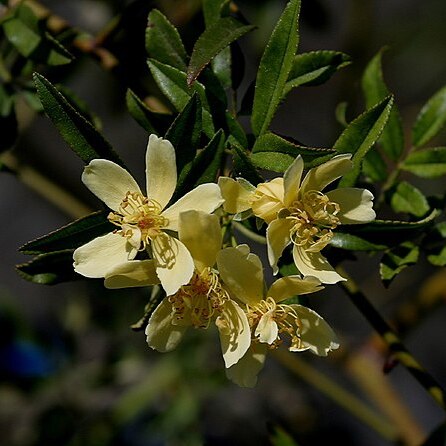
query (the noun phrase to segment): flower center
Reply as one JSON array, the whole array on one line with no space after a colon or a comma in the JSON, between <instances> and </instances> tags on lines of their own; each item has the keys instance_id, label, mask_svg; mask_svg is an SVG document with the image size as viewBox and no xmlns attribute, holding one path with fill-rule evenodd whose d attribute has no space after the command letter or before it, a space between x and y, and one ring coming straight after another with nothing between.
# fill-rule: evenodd
<instances>
[{"instance_id":1,"label":"flower center","mask_svg":"<svg viewBox=\"0 0 446 446\"><path fill-rule=\"evenodd\" d=\"M285 334L290 338L291 342L290 349L299 349L301 345L301 341L299 335L301 327L301 322L295 310L291 306L284 304L278 304L272 297L268 297L254 306L247 306L247 316L249 324L255 335L257 341L268 343L271 348L276 348L284 341L280 338L280 334Z\"/></svg>"},{"instance_id":2,"label":"flower center","mask_svg":"<svg viewBox=\"0 0 446 446\"><path fill-rule=\"evenodd\" d=\"M225 302L229 300L229 295L221 286L217 273L211 270L211 268L205 268L201 273L195 272L188 284L181 287L178 292L168 298L173 307L175 323L179 325L189 325L195 328L208 328L211 320L222 313Z\"/></svg>"},{"instance_id":3,"label":"flower center","mask_svg":"<svg viewBox=\"0 0 446 446\"><path fill-rule=\"evenodd\" d=\"M123 236L131 239L136 237L139 241L141 250L145 249L147 244L154 238L160 235L162 228L168 225L168 219L161 215L162 208L156 200L150 199L137 192L127 192L125 197L116 213L112 212L108 215L108 220L115 225L122 229L118 232Z\"/></svg>"},{"instance_id":4,"label":"flower center","mask_svg":"<svg viewBox=\"0 0 446 446\"><path fill-rule=\"evenodd\" d=\"M285 217L293 220L294 224L291 230L291 239L294 244L298 246L302 246L311 251L319 251L327 245L333 236L333 230L341 223L337 215L340 210L340 204L330 201L328 197L319 191L307 191L300 200L294 201L288 209Z\"/></svg>"}]
</instances>

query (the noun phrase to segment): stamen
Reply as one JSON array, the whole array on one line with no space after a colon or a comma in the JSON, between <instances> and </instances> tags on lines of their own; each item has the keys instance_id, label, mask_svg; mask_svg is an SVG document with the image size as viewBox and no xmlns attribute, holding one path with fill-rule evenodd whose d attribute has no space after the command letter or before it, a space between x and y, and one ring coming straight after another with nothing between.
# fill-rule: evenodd
<instances>
[{"instance_id":1,"label":"stamen","mask_svg":"<svg viewBox=\"0 0 446 446\"><path fill-rule=\"evenodd\" d=\"M116 213L112 212L108 215L108 221L122 229L116 232L130 239L134 236L140 238L140 244L139 249L144 250L150 242L162 232L162 228L168 226L169 220L161 214L162 209L160 204L156 200L147 198L138 192L127 192Z\"/></svg>"}]
</instances>

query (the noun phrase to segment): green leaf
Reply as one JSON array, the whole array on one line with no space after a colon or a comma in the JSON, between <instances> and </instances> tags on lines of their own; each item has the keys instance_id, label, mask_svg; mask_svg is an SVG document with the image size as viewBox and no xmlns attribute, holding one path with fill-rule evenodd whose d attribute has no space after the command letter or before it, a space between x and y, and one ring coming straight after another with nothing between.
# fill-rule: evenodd
<instances>
[{"instance_id":1,"label":"green leaf","mask_svg":"<svg viewBox=\"0 0 446 446\"><path fill-rule=\"evenodd\" d=\"M36 284L54 285L63 282L75 280L80 277L80 276L75 273L73 267L73 250L63 250L40 255L36 257L31 261L16 266L18 272L21 277Z\"/></svg>"},{"instance_id":2,"label":"green leaf","mask_svg":"<svg viewBox=\"0 0 446 446\"><path fill-rule=\"evenodd\" d=\"M370 149L367 153L363 161L363 165L362 167L364 175L369 178L373 182L379 182L384 181L388 178L387 165L383 159L378 151L374 149Z\"/></svg>"},{"instance_id":3,"label":"green leaf","mask_svg":"<svg viewBox=\"0 0 446 446\"><path fill-rule=\"evenodd\" d=\"M77 220L35 240L29 242L20 248L20 251L26 254L42 254L56 251L60 251L70 249L74 249L105 233L113 231L116 227L107 220L108 211L99 211Z\"/></svg>"},{"instance_id":4,"label":"green leaf","mask_svg":"<svg viewBox=\"0 0 446 446\"><path fill-rule=\"evenodd\" d=\"M282 428L278 426L275 426L271 435L270 436L270 441L272 446L299 446L297 442L291 437L291 435Z\"/></svg>"},{"instance_id":5,"label":"green leaf","mask_svg":"<svg viewBox=\"0 0 446 446\"><path fill-rule=\"evenodd\" d=\"M419 253L419 247L415 244L411 242L406 242L388 251L383 257L380 264L380 275L384 285L387 287L396 276L409 265L413 265L418 261Z\"/></svg>"},{"instance_id":6,"label":"green leaf","mask_svg":"<svg viewBox=\"0 0 446 446\"><path fill-rule=\"evenodd\" d=\"M286 83L293 64L299 41L298 26L298 21L300 9L300 0L291 0L288 4L278 22L263 53L257 75L251 123L254 134L258 136L262 134L267 130L282 99Z\"/></svg>"},{"instance_id":7,"label":"green leaf","mask_svg":"<svg viewBox=\"0 0 446 446\"><path fill-rule=\"evenodd\" d=\"M179 177L177 187L172 201L175 201L193 188L201 184L209 182L215 182L219 171L222 165L225 145L225 136L222 130L219 130L204 149L189 163L183 169Z\"/></svg>"},{"instance_id":8,"label":"green leaf","mask_svg":"<svg viewBox=\"0 0 446 446\"><path fill-rule=\"evenodd\" d=\"M3 22L2 26L6 37L17 50L22 55L27 58L50 65L61 65L69 63L73 60L73 56L56 40L45 29L42 21L40 21L31 9L22 2Z\"/></svg>"},{"instance_id":9,"label":"green leaf","mask_svg":"<svg viewBox=\"0 0 446 446\"><path fill-rule=\"evenodd\" d=\"M427 178L435 178L446 174L446 147L435 147L433 148L429 148L410 153L401 165L401 169L408 171L420 177Z\"/></svg>"},{"instance_id":10,"label":"green leaf","mask_svg":"<svg viewBox=\"0 0 446 446\"><path fill-rule=\"evenodd\" d=\"M328 80L339 69L351 64L351 58L346 54L341 52L325 50L321 50L295 55L294 58L292 68L289 74L287 82L284 88L284 96L288 94L292 89L301 86L314 86L322 84Z\"/></svg>"},{"instance_id":11,"label":"green leaf","mask_svg":"<svg viewBox=\"0 0 446 446\"><path fill-rule=\"evenodd\" d=\"M197 78L205 66L218 54L226 47L239 38L248 32L253 30L255 27L251 25L247 25L232 17L225 17L217 20L204 31L195 43L187 71L187 79L188 85L191 85Z\"/></svg>"},{"instance_id":12,"label":"green leaf","mask_svg":"<svg viewBox=\"0 0 446 446\"><path fill-rule=\"evenodd\" d=\"M256 168L250 159L249 155L240 145L234 144L231 146L233 154L233 171L235 177L242 177L254 185L264 181L263 179L257 171Z\"/></svg>"},{"instance_id":13,"label":"green leaf","mask_svg":"<svg viewBox=\"0 0 446 446\"><path fill-rule=\"evenodd\" d=\"M250 158L254 166L258 168L272 171L281 173L285 172L290 165L291 165L295 158L287 154L276 152L259 152L257 153L252 153Z\"/></svg>"},{"instance_id":14,"label":"green leaf","mask_svg":"<svg viewBox=\"0 0 446 446\"><path fill-rule=\"evenodd\" d=\"M211 62L213 71L216 75L224 88L229 88L232 84L232 75L231 71L232 65L232 56L230 47L226 47L218 54L215 57ZM206 28L210 27L212 25L222 17L225 17L229 15L229 8L230 0L203 0L202 5Z\"/></svg>"},{"instance_id":15,"label":"green leaf","mask_svg":"<svg viewBox=\"0 0 446 446\"><path fill-rule=\"evenodd\" d=\"M126 95L126 101L127 107L132 117L150 134L161 135L165 133L171 124L173 119L173 115L166 113L160 113L152 110L130 89L128 89Z\"/></svg>"},{"instance_id":16,"label":"green leaf","mask_svg":"<svg viewBox=\"0 0 446 446\"><path fill-rule=\"evenodd\" d=\"M382 60L383 48L377 54L370 62L366 68L363 75L361 84L366 102L366 106L368 109L384 99L389 96L389 91L383 79L382 64ZM381 144L384 152L393 160L398 160L404 149L404 138L401 117L398 110L394 104L390 113L387 124L383 130L379 141Z\"/></svg>"},{"instance_id":17,"label":"green leaf","mask_svg":"<svg viewBox=\"0 0 446 446\"><path fill-rule=\"evenodd\" d=\"M182 71L186 71L187 67L187 54L178 31L160 11L153 9L148 16L148 24L146 29L145 46L149 57L158 61L176 68Z\"/></svg>"},{"instance_id":18,"label":"green leaf","mask_svg":"<svg viewBox=\"0 0 446 446\"><path fill-rule=\"evenodd\" d=\"M177 170L180 174L186 164L193 160L196 155L201 133L202 121L201 103L198 94L195 93L190 99L184 108L179 114L166 133L165 138L169 140L175 148L176 156Z\"/></svg>"},{"instance_id":19,"label":"green leaf","mask_svg":"<svg viewBox=\"0 0 446 446\"><path fill-rule=\"evenodd\" d=\"M207 100L204 86L200 83L196 82L190 87L187 85L186 74L179 70L149 58L148 63L151 72L156 82L163 93L170 101L177 111L181 111L186 105L195 91L199 95L202 106L202 113L203 131L210 139L214 134L214 125Z\"/></svg>"},{"instance_id":20,"label":"green leaf","mask_svg":"<svg viewBox=\"0 0 446 446\"><path fill-rule=\"evenodd\" d=\"M415 123L412 130L412 142L415 147L421 147L438 134L446 122L446 85L434 94L422 108L416 119Z\"/></svg>"},{"instance_id":21,"label":"green leaf","mask_svg":"<svg viewBox=\"0 0 446 446\"><path fill-rule=\"evenodd\" d=\"M246 147L248 144L248 140L245 132L243 128L236 118L229 112L226 112L226 123L229 133L242 147Z\"/></svg>"},{"instance_id":22,"label":"green leaf","mask_svg":"<svg viewBox=\"0 0 446 446\"><path fill-rule=\"evenodd\" d=\"M429 211L429 205L426 198L419 189L404 181L402 181L397 187L391 198L391 205L395 212L406 212L416 216L421 217Z\"/></svg>"},{"instance_id":23,"label":"green leaf","mask_svg":"<svg viewBox=\"0 0 446 446\"><path fill-rule=\"evenodd\" d=\"M440 266L441 267L446 266L446 246L443 246L437 253L431 254L427 256L428 261L432 264L436 266Z\"/></svg>"},{"instance_id":24,"label":"green leaf","mask_svg":"<svg viewBox=\"0 0 446 446\"><path fill-rule=\"evenodd\" d=\"M348 126L348 122L346 116L347 109L348 107L348 103L344 101L337 104L335 111L335 116L336 120L341 126L346 127Z\"/></svg>"},{"instance_id":25,"label":"green leaf","mask_svg":"<svg viewBox=\"0 0 446 446\"><path fill-rule=\"evenodd\" d=\"M34 73L34 80L38 94L47 115L51 119L63 138L77 155L86 163L98 158L104 158L112 161L123 166L123 164L119 157L110 145L91 123L84 118L50 82L38 73Z\"/></svg>"},{"instance_id":26,"label":"green leaf","mask_svg":"<svg viewBox=\"0 0 446 446\"><path fill-rule=\"evenodd\" d=\"M347 250L360 251L380 251L384 250L388 247L383 244L377 244L355 235L347 233L335 232L329 244L334 247Z\"/></svg>"},{"instance_id":27,"label":"green leaf","mask_svg":"<svg viewBox=\"0 0 446 446\"><path fill-rule=\"evenodd\" d=\"M354 185L360 173L363 159L369 150L377 140L382 132L384 127L387 122L393 103L393 97L387 97L387 98L362 114L349 123L349 124L334 144L334 148L340 153L352 153L353 169L341 178L340 185L343 187L349 187Z\"/></svg>"}]
</instances>

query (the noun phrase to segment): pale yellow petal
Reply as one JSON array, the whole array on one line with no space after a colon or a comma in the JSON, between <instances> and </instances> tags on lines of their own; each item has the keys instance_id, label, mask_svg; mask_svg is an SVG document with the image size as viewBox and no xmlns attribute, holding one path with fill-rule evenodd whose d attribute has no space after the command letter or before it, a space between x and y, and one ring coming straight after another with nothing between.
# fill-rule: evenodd
<instances>
[{"instance_id":1,"label":"pale yellow petal","mask_svg":"<svg viewBox=\"0 0 446 446\"><path fill-rule=\"evenodd\" d=\"M200 211L193 210L180 213L179 222L179 239L187 248L191 254L195 264L196 268L200 271L207 267L211 267L215 264L218 251L221 249L222 241L221 228L219 222L219 218L215 215L208 214Z\"/></svg>"},{"instance_id":2,"label":"pale yellow petal","mask_svg":"<svg viewBox=\"0 0 446 446\"><path fill-rule=\"evenodd\" d=\"M132 246L128 242L126 238L116 233L110 233L96 238L75 250L73 255L74 263L74 270L78 273L86 277L93 278L100 278L105 276L114 267L134 258L135 253Z\"/></svg>"},{"instance_id":3,"label":"pale yellow petal","mask_svg":"<svg viewBox=\"0 0 446 446\"><path fill-rule=\"evenodd\" d=\"M105 276L105 287L110 289L136 287L140 287L158 284L159 280L156 274L155 264L153 260L132 260L117 266L109 270Z\"/></svg>"},{"instance_id":4,"label":"pale yellow petal","mask_svg":"<svg viewBox=\"0 0 446 446\"><path fill-rule=\"evenodd\" d=\"M312 293L320 290L324 288L316 277L309 276L302 278L297 275L292 276L286 276L275 281L271 286L267 293L267 297L272 297L276 302L280 302L293 296Z\"/></svg>"},{"instance_id":5,"label":"pale yellow petal","mask_svg":"<svg viewBox=\"0 0 446 446\"><path fill-rule=\"evenodd\" d=\"M276 218L279 211L284 208L284 191L283 178L277 178L267 183L262 183L257 186L256 192L252 198L252 202L251 205L253 213L258 217L269 223Z\"/></svg>"},{"instance_id":6,"label":"pale yellow petal","mask_svg":"<svg viewBox=\"0 0 446 446\"><path fill-rule=\"evenodd\" d=\"M240 182L228 177L220 177L218 181L222 196L224 200L223 207L226 212L233 214L241 213L250 209L251 207L251 199L254 193L255 189L252 185L252 189L247 188Z\"/></svg>"},{"instance_id":7,"label":"pale yellow petal","mask_svg":"<svg viewBox=\"0 0 446 446\"><path fill-rule=\"evenodd\" d=\"M207 213L211 213L223 204L223 199L221 195L220 189L217 184L211 183L207 183L198 186L194 189L186 194L175 203L163 212L162 215L167 218L169 222L166 228L174 231L178 231L178 219L180 213L190 210L202 211Z\"/></svg>"},{"instance_id":8,"label":"pale yellow petal","mask_svg":"<svg viewBox=\"0 0 446 446\"><path fill-rule=\"evenodd\" d=\"M266 344L253 343L251 346L243 357L233 366L226 370L226 374L229 379L240 387L246 387L251 388L255 386L257 382L257 376L263 367L265 360L268 347Z\"/></svg>"},{"instance_id":9,"label":"pale yellow petal","mask_svg":"<svg viewBox=\"0 0 446 446\"><path fill-rule=\"evenodd\" d=\"M116 211L128 192L137 192L141 193L139 186L129 172L120 166L106 159L94 159L85 167L81 178L83 182L87 187L92 192L100 199L111 209Z\"/></svg>"},{"instance_id":10,"label":"pale yellow petal","mask_svg":"<svg viewBox=\"0 0 446 446\"><path fill-rule=\"evenodd\" d=\"M266 343L270 345L275 342L278 337L279 332L277 324L274 319L274 309L263 314L258 323L254 334L258 339L262 343Z\"/></svg>"},{"instance_id":11,"label":"pale yellow petal","mask_svg":"<svg viewBox=\"0 0 446 446\"><path fill-rule=\"evenodd\" d=\"M329 284L333 284L341 281L345 281L346 279L339 275L320 252L306 252L302 247L294 246L293 249L293 258L296 266L303 276L313 276L320 280L322 283Z\"/></svg>"},{"instance_id":12,"label":"pale yellow petal","mask_svg":"<svg viewBox=\"0 0 446 446\"><path fill-rule=\"evenodd\" d=\"M245 303L253 305L259 302L263 297L263 266L258 256L249 252L249 247L242 245L244 249L230 248L226 248L219 252L217 256L217 261L218 269L225 285L228 287L235 297Z\"/></svg>"},{"instance_id":13,"label":"pale yellow petal","mask_svg":"<svg viewBox=\"0 0 446 446\"><path fill-rule=\"evenodd\" d=\"M340 207L340 211L337 215L342 224L359 224L369 222L375 219L376 215L373 209L373 194L366 189L352 188L339 188L327 193L328 198L332 201L338 203Z\"/></svg>"},{"instance_id":14,"label":"pale yellow petal","mask_svg":"<svg viewBox=\"0 0 446 446\"><path fill-rule=\"evenodd\" d=\"M240 307L233 301L226 301L222 314L217 318L216 323L219 330L221 347L226 369L227 368L231 367L239 361L247 351L251 343L251 333L249 324L246 315Z\"/></svg>"},{"instance_id":15,"label":"pale yellow petal","mask_svg":"<svg viewBox=\"0 0 446 446\"><path fill-rule=\"evenodd\" d=\"M291 243L290 232L294 222L290 219L283 218L285 219L276 219L269 224L266 232L267 240L268 259L273 271L274 276L278 273L278 269L277 264L281 256L284 249Z\"/></svg>"},{"instance_id":16,"label":"pale yellow petal","mask_svg":"<svg viewBox=\"0 0 446 446\"><path fill-rule=\"evenodd\" d=\"M342 176L346 173L351 170L352 166L351 158L351 154L343 154L336 156L327 162L309 170L302 183L300 193L303 194L308 191L321 191L329 184Z\"/></svg>"},{"instance_id":17,"label":"pale yellow petal","mask_svg":"<svg viewBox=\"0 0 446 446\"><path fill-rule=\"evenodd\" d=\"M176 348L180 341L187 327L172 324L173 314L172 306L168 299L164 299L152 313L145 331L147 343L151 348L161 352L169 352Z\"/></svg>"},{"instance_id":18,"label":"pale yellow petal","mask_svg":"<svg viewBox=\"0 0 446 446\"><path fill-rule=\"evenodd\" d=\"M299 317L301 323L301 327L299 331L299 336L303 347L294 349L290 348L291 351L296 351L309 350L313 353L320 356L326 356L331 351L339 348L339 343L335 333L323 318L319 314L312 310L301 305L294 304L290 305L296 312Z\"/></svg>"},{"instance_id":19,"label":"pale yellow petal","mask_svg":"<svg viewBox=\"0 0 446 446\"><path fill-rule=\"evenodd\" d=\"M147 195L150 199L154 199L160 204L162 209L167 205L173 194L177 183L177 176L175 151L171 143L167 140L152 134L149 137L146 153L146 183Z\"/></svg>"},{"instance_id":20,"label":"pale yellow petal","mask_svg":"<svg viewBox=\"0 0 446 446\"><path fill-rule=\"evenodd\" d=\"M194 271L194 263L191 255L183 243L167 234L163 234L158 236L153 240L151 245L156 268L156 272L163 288L168 296L176 293L181 286L187 284L190 280Z\"/></svg>"},{"instance_id":21,"label":"pale yellow petal","mask_svg":"<svg viewBox=\"0 0 446 446\"><path fill-rule=\"evenodd\" d=\"M298 193L304 166L303 158L299 155L288 168L284 174L284 201L285 207L289 207L297 198Z\"/></svg>"}]
</instances>

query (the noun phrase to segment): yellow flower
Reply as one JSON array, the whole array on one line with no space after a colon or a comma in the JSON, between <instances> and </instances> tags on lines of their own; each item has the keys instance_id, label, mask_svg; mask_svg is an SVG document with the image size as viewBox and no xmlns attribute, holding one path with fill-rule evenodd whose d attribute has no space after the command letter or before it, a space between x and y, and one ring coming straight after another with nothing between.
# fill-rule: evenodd
<instances>
[{"instance_id":1,"label":"yellow flower","mask_svg":"<svg viewBox=\"0 0 446 446\"><path fill-rule=\"evenodd\" d=\"M162 301L153 313L146 328L147 341L150 347L162 352L170 351L177 346L187 328L190 327L206 329L213 321L219 330L220 340L223 357L227 368L233 366L245 354L251 343L250 329L246 315L237 303L231 299L228 292L222 284L218 273L213 267L222 242L221 230L217 216L195 211L182 212L179 218L179 237L192 255L195 267L192 277L188 283L180 287L178 291Z\"/></svg>"},{"instance_id":2,"label":"yellow flower","mask_svg":"<svg viewBox=\"0 0 446 446\"><path fill-rule=\"evenodd\" d=\"M256 384L257 374L262 368L268 348L276 348L283 342L284 338L288 338L290 351L300 351L309 350L313 353L325 357L329 351L338 348L339 344L333 331L320 315L308 308L297 304L284 304L283 301L290 297L314 292L323 288L319 280L313 277L288 276L276 280L266 292L264 287L263 270L260 259L250 252L248 245L241 245L235 248L225 248L217 256L217 263L220 274L232 297L236 298L246 305L245 311L251 328L252 342L250 349L235 365L227 370L228 377L239 385L250 388Z\"/></svg>"},{"instance_id":3,"label":"yellow flower","mask_svg":"<svg viewBox=\"0 0 446 446\"><path fill-rule=\"evenodd\" d=\"M188 283L194 271L194 264L188 249L170 233L178 231L178 221L181 212L193 209L211 213L223 203L219 187L215 184L203 184L188 193L175 203L167 207L176 187L177 179L175 152L170 142L155 135L150 135L146 153L146 186L147 196L143 194L135 180L125 169L107 159L94 159L84 170L81 181L112 210L107 219L118 227L115 231L95 239L77 249L74 253L74 270L80 274L91 278L114 277L109 281L111 287L119 287L119 277L133 271L133 287L160 281L168 296L174 293L183 285ZM138 252L145 250L153 260L134 260Z\"/></svg>"},{"instance_id":4,"label":"yellow flower","mask_svg":"<svg viewBox=\"0 0 446 446\"><path fill-rule=\"evenodd\" d=\"M250 189L243 183L224 177L220 178L219 183L225 201L224 208L227 212L240 214L250 210L256 216L262 219L268 224L267 233L268 258L275 275L278 271L277 263L284 249L291 243L294 262L302 274L317 277L322 283L334 283L345 279L336 272L320 252L332 239L334 230L341 224L357 224L369 222L375 218L373 207L373 195L367 189L353 188L338 188L325 193L324 189L351 169L350 153L336 156L327 162L310 170L302 180L304 164L301 156L297 157L287 170L282 178L277 178L265 183L261 183L254 189Z\"/></svg>"}]
</instances>

